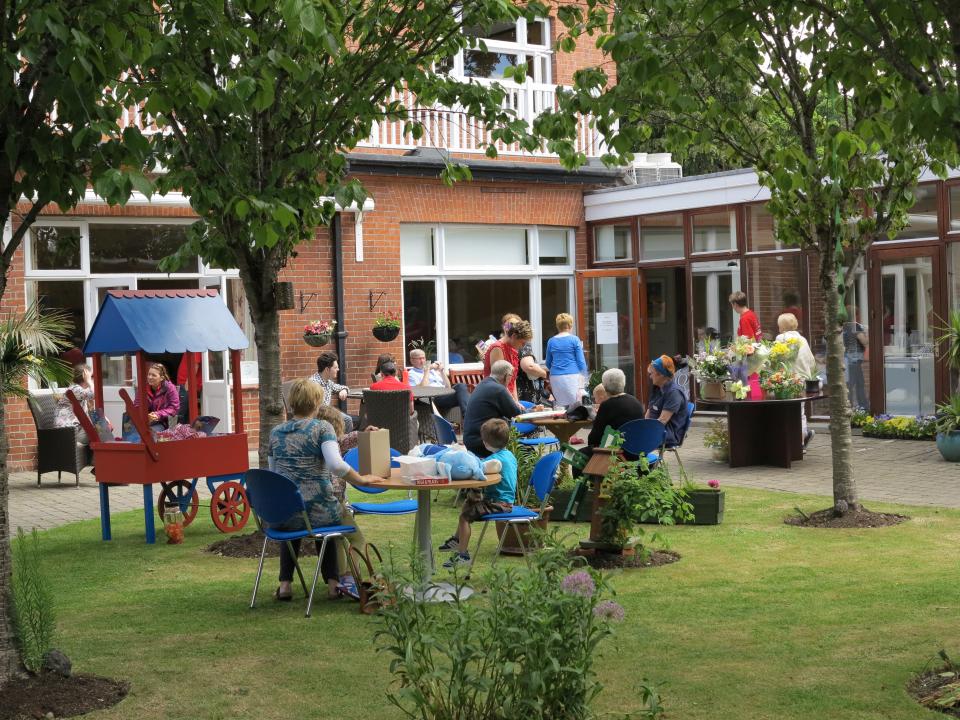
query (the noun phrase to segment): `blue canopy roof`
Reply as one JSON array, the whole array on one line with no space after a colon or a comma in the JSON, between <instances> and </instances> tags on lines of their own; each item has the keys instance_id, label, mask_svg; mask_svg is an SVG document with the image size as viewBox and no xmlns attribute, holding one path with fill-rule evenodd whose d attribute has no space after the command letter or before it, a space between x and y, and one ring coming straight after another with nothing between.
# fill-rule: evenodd
<instances>
[{"instance_id":1,"label":"blue canopy roof","mask_svg":"<svg viewBox=\"0 0 960 720\"><path fill-rule=\"evenodd\" d=\"M84 346L84 353L125 354L142 350L150 354L236 350L247 348L249 343L244 333L216 291L207 289L185 290L110 290L106 295Z\"/></svg>"}]
</instances>

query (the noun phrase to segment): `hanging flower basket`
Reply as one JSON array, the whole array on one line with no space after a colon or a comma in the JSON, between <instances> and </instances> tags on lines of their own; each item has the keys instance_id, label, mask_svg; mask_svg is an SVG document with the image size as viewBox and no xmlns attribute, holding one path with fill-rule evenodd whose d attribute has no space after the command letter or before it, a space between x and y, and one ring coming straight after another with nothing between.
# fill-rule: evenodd
<instances>
[{"instance_id":1,"label":"hanging flower basket","mask_svg":"<svg viewBox=\"0 0 960 720\"><path fill-rule=\"evenodd\" d=\"M303 336L305 343L312 347L321 347L329 343L337 324L335 320L329 321L315 321L305 326Z\"/></svg>"},{"instance_id":2,"label":"hanging flower basket","mask_svg":"<svg viewBox=\"0 0 960 720\"><path fill-rule=\"evenodd\" d=\"M373 334L380 342L389 342L393 340L398 336L400 328L398 327L377 326L373 328Z\"/></svg>"},{"instance_id":3,"label":"hanging flower basket","mask_svg":"<svg viewBox=\"0 0 960 720\"><path fill-rule=\"evenodd\" d=\"M305 343L312 347L321 347L327 345L331 339L331 334L304 334L303 338Z\"/></svg>"}]
</instances>

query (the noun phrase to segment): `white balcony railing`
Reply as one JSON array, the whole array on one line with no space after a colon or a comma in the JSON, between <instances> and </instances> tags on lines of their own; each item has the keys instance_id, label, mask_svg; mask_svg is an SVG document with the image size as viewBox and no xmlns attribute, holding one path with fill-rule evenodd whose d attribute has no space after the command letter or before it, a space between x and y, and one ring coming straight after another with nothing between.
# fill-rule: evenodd
<instances>
[{"instance_id":1,"label":"white balcony railing","mask_svg":"<svg viewBox=\"0 0 960 720\"><path fill-rule=\"evenodd\" d=\"M469 115L461 109L436 106L432 107L420 107L414 94L405 89L400 91L394 90L389 97L391 101L399 100L408 111L410 118L423 124L425 132L418 140L404 133L404 120L387 120L374 124L370 139L359 144L364 147L392 149L439 148L452 152L483 153L491 141L491 135L484 127L483 122ZM556 107L556 86L546 84L538 84L528 81L522 85L501 83L506 91L504 106L529 125L543 112ZM589 157L598 157L605 152L602 136L595 128L590 127L588 118L578 117L575 147ZM528 154L516 143L506 144L498 141L495 145L499 153L506 155L530 155L542 157L553 156L543 148ZM490 81L475 79L472 81L490 85Z\"/></svg>"},{"instance_id":2,"label":"white balcony railing","mask_svg":"<svg viewBox=\"0 0 960 720\"><path fill-rule=\"evenodd\" d=\"M388 120L375 123L369 140L359 143L361 147L411 150L419 147L443 149L455 153L484 153L491 140L490 133L484 127L483 122L467 114L463 109L440 107L420 107L413 93L405 89L391 92L390 101L400 100L411 118L423 124L425 132L418 140L404 133L404 120ZM529 125L544 111L556 107L556 87L548 84L538 84L528 81L522 85L502 83L507 92L503 102L506 107ZM583 117L578 117L575 142L577 150L589 157L600 157L605 151L602 135ZM139 127L144 134L169 132L169 128L158 125L154 116L143 111L141 107L130 107L122 115L119 122L121 129L130 126ZM499 153L505 155L531 155L537 157L553 157L544 147L528 154L516 143L507 144L497 141L496 146ZM473 81L489 85L490 81L475 79Z\"/></svg>"}]
</instances>

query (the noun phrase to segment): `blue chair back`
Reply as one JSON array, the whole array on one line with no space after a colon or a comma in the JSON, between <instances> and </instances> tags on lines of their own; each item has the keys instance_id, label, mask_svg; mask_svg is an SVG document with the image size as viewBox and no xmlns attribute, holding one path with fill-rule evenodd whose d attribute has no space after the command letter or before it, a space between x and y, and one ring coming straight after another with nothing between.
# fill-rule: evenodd
<instances>
[{"instance_id":1,"label":"blue chair back","mask_svg":"<svg viewBox=\"0 0 960 720\"><path fill-rule=\"evenodd\" d=\"M638 419L627 422L618 429L623 436L623 442L622 449L626 452L639 456L644 456L648 453L658 449L663 445L665 436L665 426L656 419Z\"/></svg>"},{"instance_id":2,"label":"blue chair back","mask_svg":"<svg viewBox=\"0 0 960 720\"><path fill-rule=\"evenodd\" d=\"M343 457L344 461L353 469L359 472L359 452L358 448L351 448ZM380 488L361 486L353 486L360 491L369 494L378 494L386 492L386 488ZM399 457L402 453L392 448L390 450L391 458ZM399 463L392 461L390 467L399 467Z\"/></svg>"},{"instance_id":3,"label":"blue chair back","mask_svg":"<svg viewBox=\"0 0 960 720\"><path fill-rule=\"evenodd\" d=\"M526 410L531 410L534 406L533 402L520 400L519 402L522 407Z\"/></svg>"},{"instance_id":4,"label":"blue chair back","mask_svg":"<svg viewBox=\"0 0 960 720\"><path fill-rule=\"evenodd\" d=\"M422 453L424 457L435 455L447 449L447 445L429 444L424 444L421 448Z\"/></svg>"},{"instance_id":5,"label":"blue chair back","mask_svg":"<svg viewBox=\"0 0 960 720\"><path fill-rule=\"evenodd\" d=\"M437 438L440 444L448 445L456 443L456 435L453 427L444 417L434 413L433 418L437 432Z\"/></svg>"},{"instance_id":6,"label":"blue chair back","mask_svg":"<svg viewBox=\"0 0 960 720\"><path fill-rule=\"evenodd\" d=\"M534 468L530 483L542 505L553 490L558 470L562 459L562 452L557 451L545 455L539 459Z\"/></svg>"},{"instance_id":7,"label":"blue chair back","mask_svg":"<svg viewBox=\"0 0 960 720\"><path fill-rule=\"evenodd\" d=\"M512 422L512 427L515 428L520 435L528 435L538 430L540 428L536 424L524 422L517 422ZM534 406L534 404L528 401L518 401L525 411L531 410Z\"/></svg>"},{"instance_id":8,"label":"blue chair back","mask_svg":"<svg viewBox=\"0 0 960 720\"><path fill-rule=\"evenodd\" d=\"M680 441L675 447L680 447L690 428L695 410L695 403L688 401L687 406L688 414L683 429Z\"/></svg>"},{"instance_id":9,"label":"blue chair back","mask_svg":"<svg viewBox=\"0 0 960 720\"><path fill-rule=\"evenodd\" d=\"M271 524L279 524L300 513L305 511L305 504L301 493L295 482L283 475L269 470L257 469L249 469L244 475L246 494L252 510L261 520Z\"/></svg>"}]
</instances>

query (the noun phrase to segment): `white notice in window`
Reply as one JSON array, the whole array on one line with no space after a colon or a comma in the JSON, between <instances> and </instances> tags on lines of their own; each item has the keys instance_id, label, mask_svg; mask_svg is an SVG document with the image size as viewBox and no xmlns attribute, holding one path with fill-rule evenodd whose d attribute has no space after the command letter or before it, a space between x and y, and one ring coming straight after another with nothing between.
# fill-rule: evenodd
<instances>
[{"instance_id":1,"label":"white notice in window","mask_svg":"<svg viewBox=\"0 0 960 720\"><path fill-rule=\"evenodd\" d=\"M601 312L596 314L596 342L598 345L611 344L618 344L618 312Z\"/></svg>"}]
</instances>

